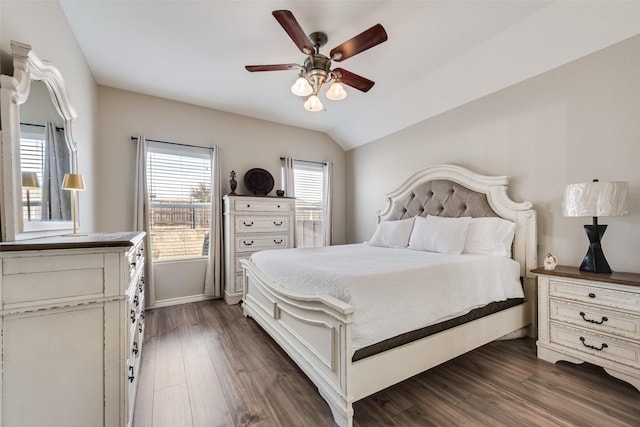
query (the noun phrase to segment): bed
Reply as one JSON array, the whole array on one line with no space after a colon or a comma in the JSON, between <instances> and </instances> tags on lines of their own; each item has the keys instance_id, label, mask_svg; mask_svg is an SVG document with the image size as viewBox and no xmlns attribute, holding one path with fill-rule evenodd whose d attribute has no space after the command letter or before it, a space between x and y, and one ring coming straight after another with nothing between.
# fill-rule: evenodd
<instances>
[{"instance_id":1,"label":"bed","mask_svg":"<svg viewBox=\"0 0 640 427\"><path fill-rule=\"evenodd\" d=\"M255 254L253 259L241 261L244 282L243 309L245 316L251 317L278 343L317 386L320 394L327 402L338 426L353 426L353 403L376 392L501 337L525 336L528 325L535 324L535 281L529 270L535 267L537 259L536 215L530 202L515 202L507 196L508 176L483 176L456 165L434 165L414 174L397 189L387 195L387 207L378 214L378 224L425 223L425 218L431 221L468 218L501 218L514 224L510 258L500 260L514 270L505 282L513 282L511 276L516 275L521 294L511 290L507 291L500 302L485 304L472 303L467 308L454 310L454 315L438 315L423 327L416 328L411 320L400 320L402 311L412 311L409 306L416 300L411 276L401 275L397 286L390 287L388 298L378 299L376 311L368 312L375 304L362 289L367 280L363 271L355 272L354 277L338 278L331 269L300 267L309 282L318 288L312 292L296 285L301 276L292 275L295 268L277 266L276 252L280 252L292 267L299 252L268 251ZM345 256L340 251L362 250L357 256L361 260L376 256L374 252L385 251L383 257L420 263L422 254L410 249L374 247L370 245L345 245L341 247L314 250L309 253L318 260L337 250L337 259ZM397 330L369 335L361 325L376 319L376 313L381 317L381 323L403 325L403 334ZM481 256L460 255L473 264L456 269L475 277L487 260ZM345 281L348 291L334 289L337 281ZM370 270L381 263L372 260ZM452 272L443 270L441 276L449 276ZM493 277L481 280L498 281L502 279ZM447 258L444 254L437 254L439 260ZM440 277L429 272L428 277ZM496 289L504 285L496 282Z\"/></svg>"}]
</instances>

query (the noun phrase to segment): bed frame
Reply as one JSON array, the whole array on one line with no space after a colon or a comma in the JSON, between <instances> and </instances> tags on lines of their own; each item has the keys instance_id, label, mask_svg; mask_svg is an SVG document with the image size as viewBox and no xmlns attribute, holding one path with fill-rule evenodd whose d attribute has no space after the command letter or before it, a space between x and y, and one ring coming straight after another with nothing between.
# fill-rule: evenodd
<instances>
[{"instance_id":1,"label":"bed frame","mask_svg":"<svg viewBox=\"0 0 640 427\"><path fill-rule=\"evenodd\" d=\"M360 360L352 362L351 332L353 307L331 296L302 295L283 288L263 273L250 260L241 261L244 279L243 309L245 316L252 317L288 354L316 385L321 395L328 403L336 423L342 427L353 427L353 412L352 403L383 389L508 334L516 334L528 325L535 324L535 290L534 277L529 271L536 266L537 254L536 231L536 214L530 202L513 202L507 194L508 176L484 176L455 165L435 165L414 174L396 190L387 195L388 203L386 209L378 214L378 221L397 219L418 215L437 214L444 216L468 216L470 204L476 205L480 193L480 203L488 204L489 211L471 216L498 216L515 222L516 226L512 255L520 263L525 295L525 303ZM433 195L430 184L451 185L450 194L463 188L467 189L461 198Z\"/></svg>"}]
</instances>

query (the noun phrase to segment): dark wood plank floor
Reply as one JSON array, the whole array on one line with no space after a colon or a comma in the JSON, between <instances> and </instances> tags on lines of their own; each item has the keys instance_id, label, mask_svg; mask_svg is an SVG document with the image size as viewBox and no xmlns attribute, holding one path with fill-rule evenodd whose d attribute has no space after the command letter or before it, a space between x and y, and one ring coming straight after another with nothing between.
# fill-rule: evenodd
<instances>
[{"instance_id":1,"label":"dark wood plank floor","mask_svg":"<svg viewBox=\"0 0 640 427\"><path fill-rule=\"evenodd\" d=\"M313 385L289 358L252 320L243 317L240 306L227 306L221 299L153 310L147 313L145 342L134 416L134 427L168 426L177 427L254 426L334 426L330 410ZM491 343L360 401L354 403L355 427L396 426L640 426L640 393L631 386L606 374L602 369L591 365L574 365L563 361L555 365L536 359L534 342L531 338Z\"/></svg>"}]
</instances>

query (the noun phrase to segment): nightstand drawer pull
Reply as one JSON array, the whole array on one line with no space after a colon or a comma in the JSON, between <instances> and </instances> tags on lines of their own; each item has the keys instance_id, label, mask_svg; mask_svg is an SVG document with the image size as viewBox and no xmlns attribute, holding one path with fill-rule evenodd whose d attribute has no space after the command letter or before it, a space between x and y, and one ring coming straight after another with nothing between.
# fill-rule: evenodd
<instances>
[{"instance_id":1,"label":"nightstand drawer pull","mask_svg":"<svg viewBox=\"0 0 640 427\"><path fill-rule=\"evenodd\" d=\"M249 227L253 226L254 222L253 221L249 222L243 221L243 225L247 227Z\"/></svg>"},{"instance_id":2,"label":"nightstand drawer pull","mask_svg":"<svg viewBox=\"0 0 640 427\"><path fill-rule=\"evenodd\" d=\"M581 337L579 338L583 345L584 346L591 349L599 351L601 351L606 348L608 348L608 346L606 343L602 343L601 347L599 348L595 346L586 344L585 341L586 339L583 337Z\"/></svg>"},{"instance_id":3,"label":"nightstand drawer pull","mask_svg":"<svg viewBox=\"0 0 640 427\"><path fill-rule=\"evenodd\" d=\"M597 296L593 293L589 293L588 296L590 298L594 298Z\"/></svg>"},{"instance_id":4,"label":"nightstand drawer pull","mask_svg":"<svg viewBox=\"0 0 640 427\"><path fill-rule=\"evenodd\" d=\"M601 320L602 321L599 321L591 319L587 319L584 312L580 312L579 314L583 319L585 321L596 324L602 324L607 321L610 320L605 316L603 316Z\"/></svg>"},{"instance_id":5,"label":"nightstand drawer pull","mask_svg":"<svg viewBox=\"0 0 640 427\"><path fill-rule=\"evenodd\" d=\"M279 240L274 239L273 242L277 245L279 245L283 243L284 241L283 239L279 239Z\"/></svg>"},{"instance_id":6,"label":"nightstand drawer pull","mask_svg":"<svg viewBox=\"0 0 640 427\"><path fill-rule=\"evenodd\" d=\"M248 246L249 246L253 245L254 241L253 240L249 242L244 240L242 241L243 243L243 245Z\"/></svg>"},{"instance_id":7,"label":"nightstand drawer pull","mask_svg":"<svg viewBox=\"0 0 640 427\"><path fill-rule=\"evenodd\" d=\"M135 311L132 309L130 312L130 316L132 324L135 323L136 315Z\"/></svg>"},{"instance_id":8,"label":"nightstand drawer pull","mask_svg":"<svg viewBox=\"0 0 640 427\"><path fill-rule=\"evenodd\" d=\"M274 226L278 227L283 225L283 221L278 221L280 222L273 221Z\"/></svg>"},{"instance_id":9,"label":"nightstand drawer pull","mask_svg":"<svg viewBox=\"0 0 640 427\"><path fill-rule=\"evenodd\" d=\"M134 368L133 366L129 366L129 370L130 374L128 377L128 380L131 382L129 383L133 383L133 382L135 378L134 372Z\"/></svg>"}]
</instances>

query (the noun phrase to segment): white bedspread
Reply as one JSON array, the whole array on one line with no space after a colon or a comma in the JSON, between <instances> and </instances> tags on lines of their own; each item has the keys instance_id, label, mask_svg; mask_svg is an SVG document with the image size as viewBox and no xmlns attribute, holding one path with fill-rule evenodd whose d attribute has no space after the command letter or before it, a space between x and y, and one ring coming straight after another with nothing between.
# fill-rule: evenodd
<instances>
[{"instance_id":1,"label":"white bedspread","mask_svg":"<svg viewBox=\"0 0 640 427\"><path fill-rule=\"evenodd\" d=\"M258 268L282 286L301 293L317 295L330 295L354 306L354 319L352 329L352 352L395 336L464 314L475 308L497 301L524 297L519 278L519 263L507 257L476 255L450 255L405 249L394 249L355 244L319 248L270 250L254 253L251 258Z\"/></svg>"}]
</instances>

